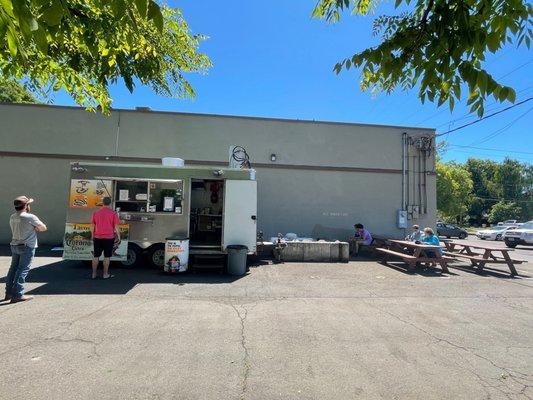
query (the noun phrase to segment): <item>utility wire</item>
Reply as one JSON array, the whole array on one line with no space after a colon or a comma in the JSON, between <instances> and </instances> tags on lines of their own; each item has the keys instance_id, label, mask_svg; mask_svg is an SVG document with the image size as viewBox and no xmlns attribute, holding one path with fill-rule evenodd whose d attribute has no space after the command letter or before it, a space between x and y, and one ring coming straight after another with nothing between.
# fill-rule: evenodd
<instances>
[{"instance_id":1,"label":"utility wire","mask_svg":"<svg viewBox=\"0 0 533 400\"><path fill-rule=\"evenodd\" d=\"M453 123L463 120L472 118L475 116L470 113L469 113L467 114L466 114L462 117L457 118L436 126L436 128L440 128L441 127L446 126L450 127ZM493 101L487 105L487 113L498 109L501 107L501 103L497 101ZM528 87L517 92L516 93L517 95L529 90L533 88L533 85ZM498 107L493 107L492 106L498 103ZM493 108L488 108L489 107L491 107Z\"/></svg>"},{"instance_id":2,"label":"utility wire","mask_svg":"<svg viewBox=\"0 0 533 400\"><path fill-rule=\"evenodd\" d=\"M533 110L533 107L532 107L524 113L519 116L513 120L508 124L501 128L484 137L477 141L470 143L471 145L476 144L481 144L486 142L490 140L499 135L508 129L513 125L519 120L529 113L529 112Z\"/></svg>"},{"instance_id":3,"label":"utility wire","mask_svg":"<svg viewBox=\"0 0 533 400\"><path fill-rule=\"evenodd\" d=\"M533 59L532 59L520 65L512 70L501 76L495 79L499 80L508 76L527 65L533 62ZM430 116L419 123L416 125L419 125L443 113L448 109L443 109L440 111L438 111ZM485 65L485 68L491 63L502 57L498 57L498 58Z\"/></svg>"},{"instance_id":4,"label":"utility wire","mask_svg":"<svg viewBox=\"0 0 533 400\"><path fill-rule=\"evenodd\" d=\"M468 148L480 150L496 151L501 152L509 153L526 154L533 154L533 152L528 152L513 150L505 150L493 148L488 148L471 146L469 145L463 145L449 144L450 147Z\"/></svg>"},{"instance_id":5,"label":"utility wire","mask_svg":"<svg viewBox=\"0 0 533 400\"><path fill-rule=\"evenodd\" d=\"M439 137L449 133L454 132L482 121L494 116L523 104L533 99L533 97L530 97L520 102L508 107L501 110L485 116L469 123L460 126L456 128L450 130L443 133L437 134L436 137Z\"/></svg>"}]
</instances>

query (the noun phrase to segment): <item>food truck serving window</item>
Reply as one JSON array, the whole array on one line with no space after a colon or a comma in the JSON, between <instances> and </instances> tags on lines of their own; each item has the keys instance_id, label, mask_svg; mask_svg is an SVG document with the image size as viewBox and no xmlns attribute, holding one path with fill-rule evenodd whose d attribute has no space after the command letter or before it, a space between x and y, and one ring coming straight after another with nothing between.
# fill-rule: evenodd
<instances>
[{"instance_id":1,"label":"food truck serving window","mask_svg":"<svg viewBox=\"0 0 533 400\"><path fill-rule=\"evenodd\" d=\"M182 214L183 183L180 179L179 181L173 182L149 181L150 195L150 211L155 212L160 212Z\"/></svg>"},{"instance_id":2,"label":"food truck serving window","mask_svg":"<svg viewBox=\"0 0 533 400\"><path fill-rule=\"evenodd\" d=\"M182 214L183 184L183 180L145 180L129 178L109 178L115 180L116 184L115 189L115 206L117 211L124 212Z\"/></svg>"}]
</instances>

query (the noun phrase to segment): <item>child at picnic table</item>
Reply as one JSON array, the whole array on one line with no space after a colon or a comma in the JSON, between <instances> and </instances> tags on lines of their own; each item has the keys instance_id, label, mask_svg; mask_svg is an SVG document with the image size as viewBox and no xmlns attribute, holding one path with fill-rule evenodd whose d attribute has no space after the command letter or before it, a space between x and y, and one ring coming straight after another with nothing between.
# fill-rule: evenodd
<instances>
[{"instance_id":1,"label":"child at picnic table","mask_svg":"<svg viewBox=\"0 0 533 400\"><path fill-rule=\"evenodd\" d=\"M434 233L432 229L428 227L423 229L423 234L420 239L421 243L436 246L440 246L440 242L438 237ZM442 256L442 250L441 248L433 250L423 250L427 257L431 257L433 258L438 256Z\"/></svg>"}]
</instances>

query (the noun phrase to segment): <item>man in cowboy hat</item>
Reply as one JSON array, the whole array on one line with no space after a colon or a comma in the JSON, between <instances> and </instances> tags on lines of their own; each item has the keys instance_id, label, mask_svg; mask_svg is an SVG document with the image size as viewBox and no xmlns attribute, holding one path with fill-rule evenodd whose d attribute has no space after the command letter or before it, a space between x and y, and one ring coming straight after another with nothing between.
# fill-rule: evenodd
<instances>
[{"instance_id":1,"label":"man in cowboy hat","mask_svg":"<svg viewBox=\"0 0 533 400\"><path fill-rule=\"evenodd\" d=\"M19 196L14 201L15 213L10 216L10 225L12 232L11 250L12 254L12 259L6 282L6 293L4 301L10 300L13 303L31 300L33 296L28 296L24 295L24 286L26 277L30 269L37 245L37 232L43 232L47 230L46 226L38 217L31 213L30 205L34 200L25 196Z\"/></svg>"}]
</instances>

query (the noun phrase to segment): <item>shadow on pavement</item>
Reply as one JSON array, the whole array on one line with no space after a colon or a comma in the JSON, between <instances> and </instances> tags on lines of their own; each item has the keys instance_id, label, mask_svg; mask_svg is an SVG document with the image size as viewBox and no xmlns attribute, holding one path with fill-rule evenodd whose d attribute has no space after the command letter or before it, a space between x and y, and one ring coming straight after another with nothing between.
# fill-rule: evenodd
<instances>
[{"instance_id":1,"label":"shadow on pavement","mask_svg":"<svg viewBox=\"0 0 533 400\"><path fill-rule=\"evenodd\" d=\"M379 266L387 267L389 268L407 275L418 275L426 277L438 277L455 276L459 275L450 271L447 273L443 273L440 266L432 267L426 267L418 266L414 271L409 271L404 263L400 261L387 261L387 263L377 262Z\"/></svg>"},{"instance_id":2,"label":"shadow on pavement","mask_svg":"<svg viewBox=\"0 0 533 400\"><path fill-rule=\"evenodd\" d=\"M91 268L84 263L75 261L59 261L31 269L27 279L27 283L42 283L44 284L26 292L31 295L36 295L95 294L125 294L138 284L173 284L177 285L196 284L226 284L247 277L226 275L207 270L194 273L187 272L182 274L168 275L151 268L143 267L132 269L111 267L110 271L115 277L108 279L91 279ZM6 277L0 278L0 283L5 283ZM99 266L99 275L103 270Z\"/></svg>"},{"instance_id":3,"label":"shadow on pavement","mask_svg":"<svg viewBox=\"0 0 533 400\"><path fill-rule=\"evenodd\" d=\"M467 273L474 274L480 276L487 276L499 278L504 279L514 279L529 278L532 276L521 274L515 276L511 275L510 270L501 269L497 269L485 266L481 272L478 271L477 267L469 265L464 265L450 264L449 268L457 269Z\"/></svg>"}]
</instances>

